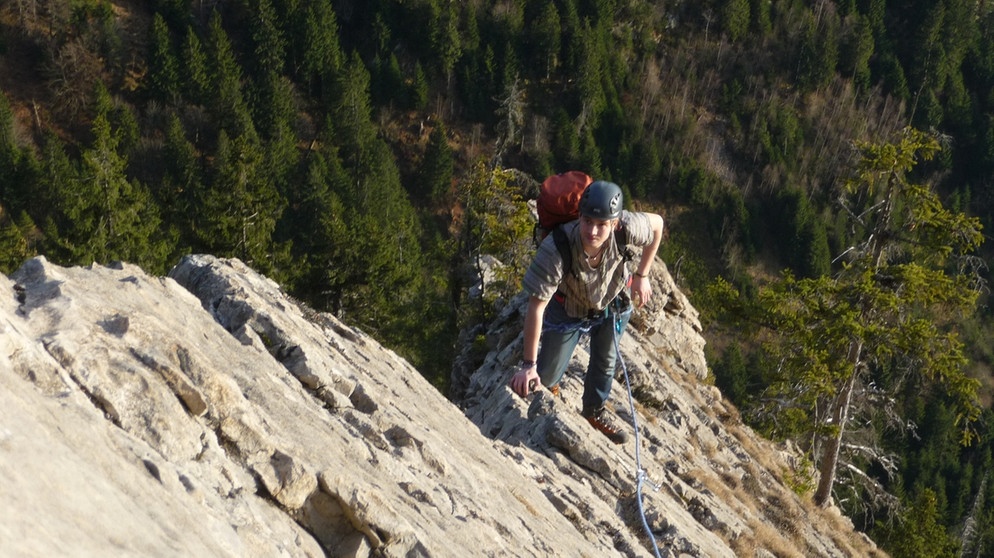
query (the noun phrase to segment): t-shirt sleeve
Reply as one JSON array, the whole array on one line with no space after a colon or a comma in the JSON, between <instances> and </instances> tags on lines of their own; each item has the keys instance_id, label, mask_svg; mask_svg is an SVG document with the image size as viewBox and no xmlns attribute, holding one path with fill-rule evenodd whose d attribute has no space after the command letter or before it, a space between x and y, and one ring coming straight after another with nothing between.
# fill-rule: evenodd
<instances>
[{"instance_id":1,"label":"t-shirt sleeve","mask_svg":"<svg viewBox=\"0 0 994 558\"><path fill-rule=\"evenodd\" d=\"M628 235L628 243L637 246L646 246L651 244L653 240L653 232L650 218L648 214L640 212L632 212L624 211L621 217L622 222Z\"/></svg>"},{"instance_id":2,"label":"t-shirt sleeve","mask_svg":"<svg viewBox=\"0 0 994 558\"><path fill-rule=\"evenodd\" d=\"M531 296L544 300L548 300L552 298L559 286L564 274L562 258L557 249L552 234L549 234L539 246L533 259L526 272L522 282L523 290Z\"/></svg>"}]
</instances>

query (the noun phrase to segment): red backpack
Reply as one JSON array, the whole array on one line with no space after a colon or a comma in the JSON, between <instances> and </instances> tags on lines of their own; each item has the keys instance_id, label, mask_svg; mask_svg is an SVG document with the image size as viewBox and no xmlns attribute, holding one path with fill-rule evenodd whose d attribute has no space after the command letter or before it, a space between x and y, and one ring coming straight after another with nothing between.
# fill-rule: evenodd
<instances>
[{"instance_id":1,"label":"red backpack","mask_svg":"<svg viewBox=\"0 0 994 558\"><path fill-rule=\"evenodd\" d=\"M594 181L590 176L580 171L568 171L547 177L541 185L536 203L538 222L535 228L535 239L536 245L541 243L549 233L553 233L554 240L558 251L563 259L564 269L576 273L572 266L572 254L567 236L559 226L579 218L579 203L584 190ZM616 242L626 261L630 261L633 255L627 244L627 232L623 227L615 231Z\"/></svg>"},{"instance_id":2,"label":"red backpack","mask_svg":"<svg viewBox=\"0 0 994 558\"><path fill-rule=\"evenodd\" d=\"M577 219L579 215L579 203L582 193L593 180L590 176L580 171L568 171L563 173L549 176L542 183L537 200L538 225L537 227L542 239L558 225Z\"/></svg>"}]
</instances>

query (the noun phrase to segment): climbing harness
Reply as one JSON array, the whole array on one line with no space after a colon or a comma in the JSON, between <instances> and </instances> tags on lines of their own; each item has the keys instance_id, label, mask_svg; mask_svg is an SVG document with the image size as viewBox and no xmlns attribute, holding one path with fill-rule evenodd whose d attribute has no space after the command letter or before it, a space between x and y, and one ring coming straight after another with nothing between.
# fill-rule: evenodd
<instances>
[{"instance_id":1,"label":"climbing harness","mask_svg":"<svg viewBox=\"0 0 994 558\"><path fill-rule=\"evenodd\" d=\"M660 552L654 535L648 524L642 500L642 483L647 482L657 491L661 488L649 480L641 462L640 443L639 432L631 384L626 365L621 353L619 339L622 328L621 316L616 311L612 311L612 315L615 319L613 339L617 358L620 362L625 381L634 431L634 436L636 463L636 496L643 527L652 544L656 557L661 558Z\"/></svg>"}]
</instances>

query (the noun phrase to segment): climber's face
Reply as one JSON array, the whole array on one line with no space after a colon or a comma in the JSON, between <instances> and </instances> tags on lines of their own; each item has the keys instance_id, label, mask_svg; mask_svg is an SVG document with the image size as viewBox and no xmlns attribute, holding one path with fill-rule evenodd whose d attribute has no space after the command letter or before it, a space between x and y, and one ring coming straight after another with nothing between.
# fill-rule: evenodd
<instances>
[{"instance_id":1,"label":"climber's face","mask_svg":"<svg viewBox=\"0 0 994 558\"><path fill-rule=\"evenodd\" d=\"M587 216L581 216L579 220L580 234L585 251L592 254L592 251L599 251L603 245L610 237L612 232L618 225L618 219L603 220Z\"/></svg>"}]
</instances>

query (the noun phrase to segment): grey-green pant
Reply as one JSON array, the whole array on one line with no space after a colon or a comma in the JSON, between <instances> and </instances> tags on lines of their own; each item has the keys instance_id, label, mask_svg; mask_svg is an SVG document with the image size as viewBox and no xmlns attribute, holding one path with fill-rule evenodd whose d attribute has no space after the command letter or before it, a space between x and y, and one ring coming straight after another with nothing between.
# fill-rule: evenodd
<instances>
[{"instance_id":1,"label":"grey-green pant","mask_svg":"<svg viewBox=\"0 0 994 558\"><path fill-rule=\"evenodd\" d=\"M610 395L617 362L615 335L620 339L630 319L632 308L626 297L613 301L602 317L591 319L578 319L567 316L562 304L555 299L550 300L545 312L537 363L537 371L544 386L551 387L560 382L570 359L583 333L590 333L590 359L584 381L584 389L582 401L584 409L597 409L604 405Z\"/></svg>"}]
</instances>

